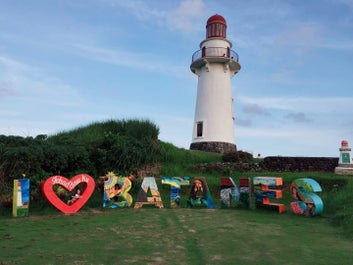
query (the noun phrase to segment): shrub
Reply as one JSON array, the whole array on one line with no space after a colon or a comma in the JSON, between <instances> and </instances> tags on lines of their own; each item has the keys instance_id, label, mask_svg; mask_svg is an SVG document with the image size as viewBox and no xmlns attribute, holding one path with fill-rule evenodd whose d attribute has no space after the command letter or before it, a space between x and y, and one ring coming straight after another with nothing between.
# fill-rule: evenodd
<instances>
[{"instance_id":1,"label":"shrub","mask_svg":"<svg viewBox=\"0 0 353 265\"><path fill-rule=\"evenodd\" d=\"M344 184L345 182L339 181L334 185L332 187L323 199L325 202L325 214L329 217L331 222L334 226L338 226L343 228L345 235L349 238L353 238L353 207L352 203L353 199L353 192L352 194L353 186L353 182L349 181L345 186Z\"/></svg>"},{"instance_id":2,"label":"shrub","mask_svg":"<svg viewBox=\"0 0 353 265\"><path fill-rule=\"evenodd\" d=\"M241 151L231 152L223 154L222 159L223 162L239 162L248 163L252 161L253 159L253 158L252 154L244 151L239 150Z\"/></svg>"},{"instance_id":3,"label":"shrub","mask_svg":"<svg viewBox=\"0 0 353 265\"><path fill-rule=\"evenodd\" d=\"M110 120L105 122L95 123L66 132L62 132L52 136L40 135L34 138L30 137L8 136L0 135L0 191L5 190L12 186L12 180L26 175L34 183L39 182L52 175L62 175L70 177L79 173L86 172L94 176L104 175L108 171L113 171L123 173L129 173L143 167L148 164L154 163L161 160L163 156L163 150L158 140L159 128L151 122L146 120L126 120L118 121Z\"/></svg>"}]
</instances>

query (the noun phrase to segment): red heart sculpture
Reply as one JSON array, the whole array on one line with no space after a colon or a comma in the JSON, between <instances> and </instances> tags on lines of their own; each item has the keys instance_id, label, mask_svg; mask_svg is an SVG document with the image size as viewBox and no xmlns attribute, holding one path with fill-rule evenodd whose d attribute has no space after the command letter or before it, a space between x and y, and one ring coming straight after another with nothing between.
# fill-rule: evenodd
<instances>
[{"instance_id":1,"label":"red heart sculpture","mask_svg":"<svg viewBox=\"0 0 353 265\"><path fill-rule=\"evenodd\" d=\"M95 183L94 179L90 176L86 174L80 174L75 176L70 180L62 176L51 176L44 182L43 187L43 192L47 200L55 206L59 210L64 213L67 214L75 213L81 209L91 196L93 192L95 187ZM65 189L70 192L76 188L81 183L87 184L85 188L82 192L79 198L73 203L69 205L61 200L53 190L54 185L59 185Z\"/></svg>"}]
</instances>

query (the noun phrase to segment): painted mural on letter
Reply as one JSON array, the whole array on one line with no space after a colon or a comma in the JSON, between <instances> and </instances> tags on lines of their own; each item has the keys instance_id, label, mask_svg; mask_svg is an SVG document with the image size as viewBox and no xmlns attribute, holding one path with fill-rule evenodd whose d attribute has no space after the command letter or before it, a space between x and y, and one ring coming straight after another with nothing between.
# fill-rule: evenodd
<instances>
[{"instance_id":1,"label":"painted mural on letter","mask_svg":"<svg viewBox=\"0 0 353 265\"><path fill-rule=\"evenodd\" d=\"M141 187L138 194L138 197L134 206L134 208L139 208L143 206L144 205L154 205L159 208L164 208L164 207L160 194L158 190L158 187L154 177L144 177Z\"/></svg>"},{"instance_id":2,"label":"painted mural on letter","mask_svg":"<svg viewBox=\"0 0 353 265\"><path fill-rule=\"evenodd\" d=\"M162 179L161 183L164 184L170 185L170 207L173 208L179 208L180 206L180 196L181 186L186 186L190 185L189 177L177 177L163 176Z\"/></svg>"},{"instance_id":3,"label":"painted mural on letter","mask_svg":"<svg viewBox=\"0 0 353 265\"><path fill-rule=\"evenodd\" d=\"M196 206L205 206L208 208L215 208L214 202L208 186L205 178L201 177L195 177L190 191L189 197L187 201L187 206L188 208L192 208Z\"/></svg>"},{"instance_id":4,"label":"painted mural on letter","mask_svg":"<svg viewBox=\"0 0 353 265\"><path fill-rule=\"evenodd\" d=\"M13 184L13 216L16 217L28 216L29 212L30 192L30 180L28 179L15 179Z\"/></svg>"},{"instance_id":5,"label":"painted mural on letter","mask_svg":"<svg viewBox=\"0 0 353 265\"><path fill-rule=\"evenodd\" d=\"M126 177L117 176L112 172L108 172L104 178L104 195L103 208L118 208L129 207L133 204L133 199L129 192L135 179L135 175L130 175Z\"/></svg>"},{"instance_id":6,"label":"painted mural on letter","mask_svg":"<svg viewBox=\"0 0 353 265\"><path fill-rule=\"evenodd\" d=\"M277 211L282 214L285 210L285 204L271 202L270 199L278 199L282 198L282 189L283 183L282 178L278 177L263 177L254 177L253 181L254 187L255 204L256 208L263 208L271 210Z\"/></svg>"},{"instance_id":7,"label":"painted mural on letter","mask_svg":"<svg viewBox=\"0 0 353 265\"><path fill-rule=\"evenodd\" d=\"M240 199L240 193L238 188L234 181L231 177L222 177L224 178L220 178L220 185L221 183L220 190L220 197L222 206L231 207L232 203L234 204L238 204Z\"/></svg>"},{"instance_id":8,"label":"painted mural on letter","mask_svg":"<svg viewBox=\"0 0 353 265\"><path fill-rule=\"evenodd\" d=\"M302 179L297 179L292 182L290 186L291 196L297 201L291 202L290 206L292 210L292 212L296 214L305 216L310 217L321 214L323 210L324 205L322 200L319 196L314 193L322 191L320 184L313 179L309 178L300 178Z\"/></svg>"}]
</instances>

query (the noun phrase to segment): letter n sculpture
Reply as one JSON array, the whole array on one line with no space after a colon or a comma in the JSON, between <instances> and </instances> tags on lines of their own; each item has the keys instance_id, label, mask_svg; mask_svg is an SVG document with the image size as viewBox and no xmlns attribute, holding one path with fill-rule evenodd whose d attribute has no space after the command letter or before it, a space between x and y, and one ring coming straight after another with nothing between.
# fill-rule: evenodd
<instances>
[{"instance_id":1,"label":"letter n sculpture","mask_svg":"<svg viewBox=\"0 0 353 265\"><path fill-rule=\"evenodd\" d=\"M251 185L250 178L246 177L244 177L239 179L239 187L240 199L239 197L240 205L241 205L246 208L251 208Z\"/></svg>"},{"instance_id":2,"label":"letter n sculpture","mask_svg":"<svg viewBox=\"0 0 353 265\"><path fill-rule=\"evenodd\" d=\"M220 188L220 194L221 204L222 206L231 207L232 201L233 203L237 203L239 202L240 194L239 190L233 179L230 177L221 177L220 180L221 187Z\"/></svg>"}]
</instances>

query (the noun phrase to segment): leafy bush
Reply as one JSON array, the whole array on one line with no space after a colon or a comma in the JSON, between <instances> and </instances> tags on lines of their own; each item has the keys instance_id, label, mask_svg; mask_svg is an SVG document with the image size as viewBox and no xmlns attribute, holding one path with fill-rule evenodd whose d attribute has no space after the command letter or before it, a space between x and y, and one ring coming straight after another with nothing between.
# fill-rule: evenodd
<instances>
[{"instance_id":1,"label":"leafy bush","mask_svg":"<svg viewBox=\"0 0 353 265\"><path fill-rule=\"evenodd\" d=\"M225 162L241 162L248 163L252 161L253 159L253 158L252 154L244 151L239 151L226 153L222 155L222 161Z\"/></svg>"},{"instance_id":2,"label":"leafy bush","mask_svg":"<svg viewBox=\"0 0 353 265\"><path fill-rule=\"evenodd\" d=\"M352 205L353 199L353 192L352 194L353 186L353 181L349 181L346 185L342 186L341 183L334 185L330 191L326 193L326 195L323 199L325 202L325 214L329 217L331 221L334 226L338 226L343 228L346 236L349 238L353 238L353 203Z\"/></svg>"},{"instance_id":3,"label":"leafy bush","mask_svg":"<svg viewBox=\"0 0 353 265\"><path fill-rule=\"evenodd\" d=\"M0 135L0 191L9 190L8 187L12 187L12 180L15 178L20 178L25 175L29 177L33 183L39 182L52 175L62 175L70 177L79 173L86 172L96 177L106 174L107 171L113 171L123 173L129 173L138 169L147 164L153 163L161 160L163 156L161 147L158 140L159 128L154 124L145 120L126 120L118 121L111 120L101 123L95 123L66 132L62 132L52 136L40 135L34 138L30 137L8 136Z\"/></svg>"}]
</instances>

